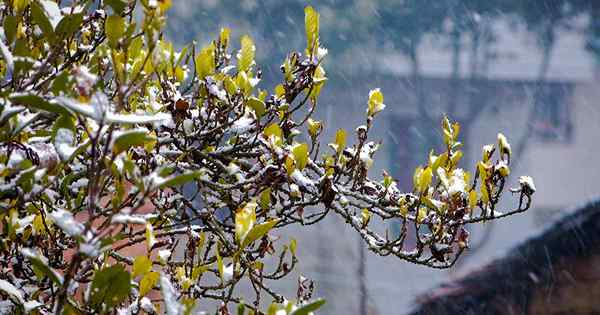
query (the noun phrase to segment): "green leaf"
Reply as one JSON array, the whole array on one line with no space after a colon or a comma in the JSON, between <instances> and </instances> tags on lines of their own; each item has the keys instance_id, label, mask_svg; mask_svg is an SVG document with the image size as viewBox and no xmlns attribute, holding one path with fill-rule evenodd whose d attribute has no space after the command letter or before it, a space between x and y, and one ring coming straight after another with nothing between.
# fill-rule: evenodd
<instances>
[{"instance_id":1,"label":"green leaf","mask_svg":"<svg viewBox=\"0 0 600 315\"><path fill-rule=\"evenodd\" d=\"M246 72L250 67L254 61L256 48L252 40L249 36L246 35L241 38L241 49L237 56L238 60L238 67L239 71L243 71Z\"/></svg>"},{"instance_id":2,"label":"green leaf","mask_svg":"<svg viewBox=\"0 0 600 315\"><path fill-rule=\"evenodd\" d=\"M3 24L5 35L9 45L14 41L16 35L17 29L17 25L16 16L10 14L5 16Z\"/></svg>"},{"instance_id":3,"label":"green leaf","mask_svg":"<svg viewBox=\"0 0 600 315\"><path fill-rule=\"evenodd\" d=\"M307 165L308 161L308 154L309 149L308 144L304 143L300 143L293 146L292 151L293 156L296 163L297 168L301 170Z\"/></svg>"},{"instance_id":4,"label":"green leaf","mask_svg":"<svg viewBox=\"0 0 600 315\"><path fill-rule=\"evenodd\" d=\"M83 19L83 14L72 14L66 16L61 19L56 28L55 33L61 38L67 38L74 34L81 26Z\"/></svg>"},{"instance_id":5,"label":"green leaf","mask_svg":"<svg viewBox=\"0 0 600 315\"><path fill-rule=\"evenodd\" d=\"M140 296L144 296L154 288L158 282L160 276L158 272L148 272L150 273L146 273L140 281L139 286L140 292Z\"/></svg>"},{"instance_id":6,"label":"green leaf","mask_svg":"<svg viewBox=\"0 0 600 315\"><path fill-rule=\"evenodd\" d=\"M135 277L139 275L144 275L147 273L151 271L152 265L152 261L146 256L145 255L141 255L136 257L133 264L132 275L132 277Z\"/></svg>"},{"instance_id":7,"label":"green leaf","mask_svg":"<svg viewBox=\"0 0 600 315\"><path fill-rule=\"evenodd\" d=\"M106 36L108 40L111 47L116 48L120 39L125 33L125 19L117 15L113 15L106 18L105 24L105 28Z\"/></svg>"},{"instance_id":8,"label":"green leaf","mask_svg":"<svg viewBox=\"0 0 600 315\"><path fill-rule=\"evenodd\" d=\"M260 239L268 233L279 221L278 219L274 219L254 226L247 235L242 242L241 247L244 248L251 244L255 241Z\"/></svg>"},{"instance_id":9,"label":"green leaf","mask_svg":"<svg viewBox=\"0 0 600 315\"><path fill-rule=\"evenodd\" d=\"M311 54L315 48L318 44L319 30L319 14L310 6L305 7L305 25L307 41L307 48Z\"/></svg>"},{"instance_id":10,"label":"green leaf","mask_svg":"<svg viewBox=\"0 0 600 315\"><path fill-rule=\"evenodd\" d=\"M90 296L90 305L96 310L100 310L103 304L108 309L118 305L128 297L130 293L131 281L131 275L120 265L116 265L96 271L91 285Z\"/></svg>"},{"instance_id":11,"label":"green leaf","mask_svg":"<svg viewBox=\"0 0 600 315\"><path fill-rule=\"evenodd\" d=\"M54 39L54 30L44 10L36 1L31 4L31 13L33 20L40 28L45 37L50 40Z\"/></svg>"},{"instance_id":12,"label":"green leaf","mask_svg":"<svg viewBox=\"0 0 600 315\"><path fill-rule=\"evenodd\" d=\"M220 246L217 246L216 255L217 263L217 267L221 281L225 280L224 279L224 266L222 258L219 252L220 252Z\"/></svg>"},{"instance_id":13,"label":"green leaf","mask_svg":"<svg viewBox=\"0 0 600 315\"><path fill-rule=\"evenodd\" d=\"M263 210L267 210L271 204L271 191L272 191L270 187L265 188L260 194L259 199L260 205Z\"/></svg>"},{"instance_id":14,"label":"green leaf","mask_svg":"<svg viewBox=\"0 0 600 315\"><path fill-rule=\"evenodd\" d=\"M105 0L105 3L112 8L115 14L122 15L127 5L127 2L123 0Z\"/></svg>"},{"instance_id":15,"label":"green leaf","mask_svg":"<svg viewBox=\"0 0 600 315\"><path fill-rule=\"evenodd\" d=\"M121 134L117 136L113 144L113 151L115 155L127 150L132 147L137 146L141 147L150 142L155 140L155 138L151 136L144 130L129 130L131 131L126 131Z\"/></svg>"},{"instance_id":16,"label":"green leaf","mask_svg":"<svg viewBox=\"0 0 600 315\"><path fill-rule=\"evenodd\" d=\"M236 314L239 315L244 315L245 313L245 305L243 303L239 303L237 309Z\"/></svg>"},{"instance_id":17,"label":"green leaf","mask_svg":"<svg viewBox=\"0 0 600 315\"><path fill-rule=\"evenodd\" d=\"M324 305L326 301L323 299L318 299L310 303L304 305L300 307L293 311L290 315L307 315L312 312L314 312Z\"/></svg>"},{"instance_id":18,"label":"green leaf","mask_svg":"<svg viewBox=\"0 0 600 315\"><path fill-rule=\"evenodd\" d=\"M61 106L47 101L41 97L36 95L30 94L24 94L22 95L17 95L10 98L12 102L26 106L30 108L46 111L63 115L71 115L65 108Z\"/></svg>"},{"instance_id":19,"label":"green leaf","mask_svg":"<svg viewBox=\"0 0 600 315\"><path fill-rule=\"evenodd\" d=\"M180 186L188 182L198 178L200 177L201 173L197 171L192 171L181 174L172 176L171 176L163 181L160 185L159 188L164 189L162 188Z\"/></svg>"},{"instance_id":20,"label":"green leaf","mask_svg":"<svg viewBox=\"0 0 600 315\"><path fill-rule=\"evenodd\" d=\"M51 87L51 91L56 95L60 95L61 93L59 92L67 92L67 85L69 82L69 73L66 69L61 72L56 76L52 82Z\"/></svg>"}]
</instances>

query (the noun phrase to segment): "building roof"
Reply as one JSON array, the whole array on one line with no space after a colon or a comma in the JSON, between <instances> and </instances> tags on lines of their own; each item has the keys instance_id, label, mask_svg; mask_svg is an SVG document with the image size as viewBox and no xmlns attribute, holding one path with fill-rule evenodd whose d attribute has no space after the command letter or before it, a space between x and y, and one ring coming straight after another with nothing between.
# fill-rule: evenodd
<instances>
[{"instance_id":1,"label":"building roof","mask_svg":"<svg viewBox=\"0 0 600 315\"><path fill-rule=\"evenodd\" d=\"M538 234L509 251L507 255L488 264L482 268L454 281L443 284L417 299L418 305L412 314L524 314L535 313L534 309L544 308L544 313L558 313L551 309L553 297L560 299L566 291L561 287L568 286L576 289L579 281L583 284L577 288L585 294L588 283L598 283L598 272L586 271L585 266L595 261L600 253L600 200L596 200L571 211ZM562 303L561 310L571 314L581 314L598 310L593 300L587 298L587 305L578 300L578 305L566 305L569 301Z\"/></svg>"}]
</instances>

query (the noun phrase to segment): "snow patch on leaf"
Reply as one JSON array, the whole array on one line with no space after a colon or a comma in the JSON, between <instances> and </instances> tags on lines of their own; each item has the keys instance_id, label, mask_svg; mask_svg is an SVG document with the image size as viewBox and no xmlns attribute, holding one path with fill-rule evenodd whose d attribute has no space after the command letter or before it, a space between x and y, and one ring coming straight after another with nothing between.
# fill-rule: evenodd
<instances>
[{"instance_id":1,"label":"snow patch on leaf","mask_svg":"<svg viewBox=\"0 0 600 315\"><path fill-rule=\"evenodd\" d=\"M177 301L177 293L175 289L169 279L162 273L159 280L161 292L163 296L165 308L165 313L168 315L177 315L182 314L184 309L182 305Z\"/></svg>"},{"instance_id":2,"label":"snow patch on leaf","mask_svg":"<svg viewBox=\"0 0 600 315\"><path fill-rule=\"evenodd\" d=\"M76 221L71 213L64 210L60 209L49 213L49 215L57 226L58 226L68 235L72 237L81 236L84 231L84 227L81 223Z\"/></svg>"}]
</instances>

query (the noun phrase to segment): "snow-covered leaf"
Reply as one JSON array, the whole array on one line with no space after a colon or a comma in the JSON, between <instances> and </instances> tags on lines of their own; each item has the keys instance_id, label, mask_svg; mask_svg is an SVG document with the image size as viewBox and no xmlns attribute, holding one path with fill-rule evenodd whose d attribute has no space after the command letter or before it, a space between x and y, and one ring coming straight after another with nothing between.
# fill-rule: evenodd
<instances>
[{"instance_id":1,"label":"snow-covered leaf","mask_svg":"<svg viewBox=\"0 0 600 315\"><path fill-rule=\"evenodd\" d=\"M26 106L37 110L41 110L45 111L60 114L67 115L69 114L67 110L59 105L47 101L41 97L33 94L13 94L10 98L12 102Z\"/></svg>"},{"instance_id":2,"label":"snow-covered leaf","mask_svg":"<svg viewBox=\"0 0 600 315\"><path fill-rule=\"evenodd\" d=\"M49 277L54 283L58 285L62 285L63 281L62 276L48 265L48 259L41 254L40 253L28 248L21 248L21 254L30 261L36 270L44 275Z\"/></svg>"},{"instance_id":3,"label":"snow-covered leaf","mask_svg":"<svg viewBox=\"0 0 600 315\"><path fill-rule=\"evenodd\" d=\"M80 222L76 221L72 214L65 210L59 209L49 213L50 218L54 221L55 224L59 227L68 235L72 237L76 237L82 235L84 231L84 226Z\"/></svg>"}]
</instances>

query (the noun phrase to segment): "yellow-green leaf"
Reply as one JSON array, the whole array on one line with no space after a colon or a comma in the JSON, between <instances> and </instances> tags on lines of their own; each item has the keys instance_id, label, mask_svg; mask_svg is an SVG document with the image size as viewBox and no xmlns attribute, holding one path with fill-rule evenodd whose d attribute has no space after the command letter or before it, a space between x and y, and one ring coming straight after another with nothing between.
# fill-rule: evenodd
<instances>
[{"instance_id":1,"label":"yellow-green leaf","mask_svg":"<svg viewBox=\"0 0 600 315\"><path fill-rule=\"evenodd\" d=\"M208 265L197 265L199 266L195 266L192 270L192 273L191 278L193 281L197 281L202 274L208 270L210 266Z\"/></svg>"},{"instance_id":2,"label":"yellow-green leaf","mask_svg":"<svg viewBox=\"0 0 600 315\"><path fill-rule=\"evenodd\" d=\"M160 276L158 272L148 272L141 279L139 284L140 296L144 296L154 288L158 282Z\"/></svg>"},{"instance_id":3,"label":"yellow-green leaf","mask_svg":"<svg viewBox=\"0 0 600 315\"><path fill-rule=\"evenodd\" d=\"M251 244L255 241L260 239L270 231L279 221L278 219L275 219L259 224L253 227L247 235L241 244L241 248L245 248L247 246Z\"/></svg>"},{"instance_id":4,"label":"yellow-green leaf","mask_svg":"<svg viewBox=\"0 0 600 315\"><path fill-rule=\"evenodd\" d=\"M489 201L489 192L486 184L484 183L483 182L480 189L481 195L481 201L485 204L487 204Z\"/></svg>"},{"instance_id":5,"label":"yellow-green leaf","mask_svg":"<svg viewBox=\"0 0 600 315\"><path fill-rule=\"evenodd\" d=\"M476 207L478 199L477 194L477 193L474 188L473 190L470 191L469 196L469 205L470 209L474 209Z\"/></svg>"},{"instance_id":6,"label":"yellow-green leaf","mask_svg":"<svg viewBox=\"0 0 600 315\"><path fill-rule=\"evenodd\" d=\"M150 271L152 267L152 262L148 257L144 255L139 255L141 256L137 256L134 260L132 272L132 276L135 277L139 275L144 275Z\"/></svg>"},{"instance_id":7,"label":"yellow-green leaf","mask_svg":"<svg viewBox=\"0 0 600 315\"><path fill-rule=\"evenodd\" d=\"M154 234L152 225L149 223L147 223L145 232L146 242L148 252L150 252L152 248L156 243L156 239Z\"/></svg>"},{"instance_id":8,"label":"yellow-green leaf","mask_svg":"<svg viewBox=\"0 0 600 315\"><path fill-rule=\"evenodd\" d=\"M281 97L285 95L285 89L283 85L282 84L278 84L275 88L275 94L277 97Z\"/></svg>"},{"instance_id":9,"label":"yellow-green leaf","mask_svg":"<svg viewBox=\"0 0 600 315\"><path fill-rule=\"evenodd\" d=\"M235 226L236 238L240 244L242 243L250 231L253 227L256 221L256 213L255 211L257 206L256 202L248 202L241 208L236 211L235 218Z\"/></svg>"},{"instance_id":10,"label":"yellow-green leaf","mask_svg":"<svg viewBox=\"0 0 600 315\"><path fill-rule=\"evenodd\" d=\"M305 143L301 143L294 145L292 149L292 153L298 169L302 170L307 165L308 161L309 146Z\"/></svg>"},{"instance_id":11,"label":"yellow-green leaf","mask_svg":"<svg viewBox=\"0 0 600 315\"><path fill-rule=\"evenodd\" d=\"M369 222L371 218L371 214L369 210L367 208L363 208L361 212L361 216L362 222L363 227L367 225L368 225Z\"/></svg>"},{"instance_id":12,"label":"yellow-green leaf","mask_svg":"<svg viewBox=\"0 0 600 315\"><path fill-rule=\"evenodd\" d=\"M221 43L222 47L227 47L229 42L230 36L230 29L225 27L226 28L221 28L219 39L220 43Z\"/></svg>"},{"instance_id":13,"label":"yellow-green leaf","mask_svg":"<svg viewBox=\"0 0 600 315\"><path fill-rule=\"evenodd\" d=\"M274 143L279 146L282 145L283 141L283 132L277 123L273 123L264 129L264 136L268 139L273 139Z\"/></svg>"},{"instance_id":14,"label":"yellow-green leaf","mask_svg":"<svg viewBox=\"0 0 600 315\"><path fill-rule=\"evenodd\" d=\"M385 108L385 104L383 103L384 99L384 97L382 93L378 87L377 89L372 90L369 92L368 109L368 114L369 116L373 116L381 111Z\"/></svg>"},{"instance_id":15,"label":"yellow-green leaf","mask_svg":"<svg viewBox=\"0 0 600 315\"><path fill-rule=\"evenodd\" d=\"M293 238L292 238L290 242L289 248L292 253L293 256L296 256L297 246L297 240Z\"/></svg>"},{"instance_id":16,"label":"yellow-green leaf","mask_svg":"<svg viewBox=\"0 0 600 315\"><path fill-rule=\"evenodd\" d=\"M217 267L221 281L223 281L225 277L224 276L224 266L222 258L219 252L219 247L220 247L219 245L216 251Z\"/></svg>"},{"instance_id":17,"label":"yellow-green leaf","mask_svg":"<svg viewBox=\"0 0 600 315\"><path fill-rule=\"evenodd\" d=\"M324 84L327 80L326 74L324 69L320 66L318 66L315 71L313 77L313 85L312 90L310 94L310 98L314 101L317 99Z\"/></svg>"},{"instance_id":18,"label":"yellow-green leaf","mask_svg":"<svg viewBox=\"0 0 600 315\"><path fill-rule=\"evenodd\" d=\"M259 99L254 97L250 97L247 102L247 104L256 114L257 118L261 118L264 114L266 110L266 107L264 102Z\"/></svg>"},{"instance_id":19,"label":"yellow-green leaf","mask_svg":"<svg viewBox=\"0 0 600 315\"><path fill-rule=\"evenodd\" d=\"M307 121L308 125L308 130L310 135L313 139L317 137L320 132L322 128L322 123L319 121L314 120L310 118L309 117Z\"/></svg>"},{"instance_id":20,"label":"yellow-green leaf","mask_svg":"<svg viewBox=\"0 0 600 315\"><path fill-rule=\"evenodd\" d=\"M430 167L426 167L420 174L419 178L418 179L418 190L421 192L425 192L428 188L431 183L433 176L432 170Z\"/></svg>"},{"instance_id":21,"label":"yellow-green leaf","mask_svg":"<svg viewBox=\"0 0 600 315\"><path fill-rule=\"evenodd\" d=\"M463 152L461 151L455 151L457 152L453 152L450 159L451 159L451 163L452 167L454 167L458 165L458 163L462 157L463 156Z\"/></svg>"},{"instance_id":22,"label":"yellow-green leaf","mask_svg":"<svg viewBox=\"0 0 600 315\"><path fill-rule=\"evenodd\" d=\"M296 168L296 164L295 160L291 157L290 156L286 156L284 163L285 168L288 175L291 176L291 175L294 171Z\"/></svg>"},{"instance_id":23,"label":"yellow-green leaf","mask_svg":"<svg viewBox=\"0 0 600 315\"><path fill-rule=\"evenodd\" d=\"M259 199L261 208L265 210L268 209L271 203L271 188L269 186L260 193Z\"/></svg>"},{"instance_id":24,"label":"yellow-green leaf","mask_svg":"<svg viewBox=\"0 0 600 315\"><path fill-rule=\"evenodd\" d=\"M237 91L238 87L234 80L230 77L228 76L227 75L223 81L226 92L230 95L234 95Z\"/></svg>"},{"instance_id":25,"label":"yellow-green leaf","mask_svg":"<svg viewBox=\"0 0 600 315\"><path fill-rule=\"evenodd\" d=\"M215 59L214 52L215 48L213 44L210 44L202 49L200 53L195 57L195 65L197 74L200 79L204 79L207 76L214 73L215 69Z\"/></svg>"},{"instance_id":26,"label":"yellow-green leaf","mask_svg":"<svg viewBox=\"0 0 600 315\"><path fill-rule=\"evenodd\" d=\"M307 48L311 54L314 50L317 45L318 47L319 27L319 14L310 6L305 7L305 25L307 41Z\"/></svg>"},{"instance_id":27,"label":"yellow-green leaf","mask_svg":"<svg viewBox=\"0 0 600 315\"><path fill-rule=\"evenodd\" d=\"M460 130L460 124L457 122L456 122L452 124L452 130L453 138L455 141L459 138L458 137Z\"/></svg>"},{"instance_id":28,"label":"yellow-green leaf","mask_svg":"<svg viewBox=\"0 0 600 315\"><path fill-rule=\"evenodd\" d=\"M235 81L236 84L242 91L246 96L249 95L252 90L252 86L247 74L246 71L239 71Z\"/></svg>"},{"instance_id":29,"label":"yellow-green leaf","mask_svg":"<svg viewBox=\"0 0 600 315\"><path fill-rule=\"evenodd\" d=\"M427 215L427 208L423 207L420 207L418 210L416 218L417 223L421 224L426 217Z\"/></svg>"},{"instance_id":30,"label":"yellow-green leaf","mask_svg":"<svg viewBox=\"0 0 600 315\"><path fill-rule=\"evenodd\" d=\"M335 144L334 142L336 152L339 154L340 154L345 147L346 143L346 132L344 129L341 129L337 130L335 138Z\"/></svg>"},{"instance_id":31,"label":"yellow-green leaf","mask_svg":"<svg viewBox=\"0 0 600 315\"><path fill-rule=\"evenodd\" d=\"M241 39L241 47L240 51L237 56L238 62L238 70L246 72L250 67L254 61L255 55L255 51L256 49L253 41L250 36L244 35Z\"/></svg>"}]
</instances>

